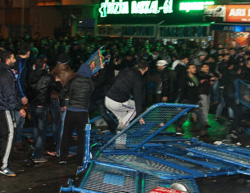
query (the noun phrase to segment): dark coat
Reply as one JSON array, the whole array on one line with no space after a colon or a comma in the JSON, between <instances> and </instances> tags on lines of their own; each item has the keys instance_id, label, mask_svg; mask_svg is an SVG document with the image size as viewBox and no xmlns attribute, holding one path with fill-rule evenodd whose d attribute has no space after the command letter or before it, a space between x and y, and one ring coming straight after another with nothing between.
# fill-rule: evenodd
<instances>
[{"instance_id":1,"label":"dark coat","mask_svg":"<svg viewBox=\"0 0 250 193\"><path fill-rule=\"evenodd\" d=\"M185 82L182 86L180 96L180 101L181 103L198 104L199 100L200 102L199 83L197 86L195 83L190 77L186 76L185 81Z\"/></svg>"},{"instance_id":2,"label":"dark coat","mask_svg":"<svg viewBox=\"0 0 250 193\"><path fill-rule=\"evenodd\" d=\"M200 81L199 88L199 93L202 94L209 95L210 91L210 80L212 77L208 74L204 73L206 72L201 71L197 74L199 75L197 76Z\"/></svg>"},{"instance_id":3,"label":"dark coat","mask_svg":"<svg viewBox=\"0 0 250 193\"><path fill-rule=\"evenodd\" d=\"M77 73L79 73L78 74L75 78L68 82L64 88L62 90L59 95L60 100L60 104L61 106L65 106L65 102L64 100L67 95L69 95L69 100L68 109L74 109L73 111L76 109L80 109L86 111L88 111L91 96L94 90L94 85L91 79L92 72L91 71L88 65L84 64L82 64Z\"/></svg>"},{"instance_id":4,"label":"dark coat","mask_svg":"<svg viewBox=\"0 0 250 193\"><path fill-rule=\"evenodd\" d=\"M28 95L29 103L33 105L40 106L49 106L50 104L50 99L51 93L53 89L58 92L60 91L62 87L60 82L56 82L53 76L49 74L46 70L42 69L39 69L34 71L29 75L28 80Z\"/></svg>"},{"instance_id":5,"label":"dark coat","mask_svg":"<svg viewBox=\"0 0 250 193\"><path fill-rule=\"evenodd\" d=\"M162 94L161 92L162 97L168 97L176 93L177 91L177 86L176 88L177 81L175 71L172 70L167 68L166 66L161 73L162 89Z\"/></svg>"},{"instance_id":6,"label":"dark coat","mask_svg":"<svg viewBox=\"0 0 250 193\"><path fill-rule=\"evenodd\" d=\"M18 100L16 91L15 86L14 77L8 65L4 63L0 63L0 110L20 110L21 106L21 102L22 101Z\"/></svg>"}]
</instances>

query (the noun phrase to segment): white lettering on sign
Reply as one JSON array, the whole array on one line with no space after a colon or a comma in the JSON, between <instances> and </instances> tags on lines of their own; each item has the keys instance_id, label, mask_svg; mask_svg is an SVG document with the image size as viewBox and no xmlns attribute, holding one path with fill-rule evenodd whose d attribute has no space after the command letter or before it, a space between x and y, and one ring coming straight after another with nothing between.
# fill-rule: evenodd
<instances>
[{"instance_id":1,"label":"white lettering on sign","mask_svg":"<svg viewBox=\"0 0 250 193\"><path fill-rule=\"evenodd\" d=\"M173 8L173 0L165 0L163 5L160 8L158 0L154 0L152 1L148 0L142 1L137 1L133 0L129 8L129 3L128 1L118 0L120 1L112 0L105 0L105 2L101 3L99 9L100 17L107 17L108 14L129 14L131 10L131 14L158 14L162 9L164 14L168 13L172 13L173 11L172 6Z\"/></svg>"},{"instance_id":2,"label":"white lettering on sign","mask_svg":"<svg viewBox=\"0 0 250 193\"><path fill-rule=\"evenodd\" d=\"M131 12L133 14L147 14L151 13L156 14L160 12L158 9L158 1L142 1L138 2L136 1L132 1L131 8L132 9Z\"/></svg>"},{"instance_id":3,"label":"white lettering on sign","mask_svg":"<svg viewBox=\"0 0 250 193\"><path fill-rule=\"evenodd\" d=\"M123 0L119 0L119 2L117 2L114 0L112 0L110 3L109 0L105 0L105 2L101 3L100 6L99 10L100 16L101 17L106 17L108 13L109 14L128 14L129 12L129 5L128 1L123 2Z\"/></svg>"},{"instance_id":4,"label":"white lettering on sign","mask_svg":"<svg viewBox=\"0 0 250 193\"><path fill-rule=\"evenodd\" d=\"M231 9L229 15L230 16L245 16L246 14L246 9Z\"/></svg>"},{"instance_id":5,"label":"white lettering on sign","mask_svg":"<svg viewBox=\"0 0 250 193\"><path fill-rule=\"evenodd\" d=\"M235 28L232 26L224 26L223 29L225 31L235 31Z\"/></svg>"}]
</instances>

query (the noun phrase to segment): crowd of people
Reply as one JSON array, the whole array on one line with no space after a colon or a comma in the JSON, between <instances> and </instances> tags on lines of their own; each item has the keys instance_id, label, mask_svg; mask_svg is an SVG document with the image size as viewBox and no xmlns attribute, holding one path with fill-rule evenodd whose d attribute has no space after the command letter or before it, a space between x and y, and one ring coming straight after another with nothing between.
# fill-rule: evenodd
<instances>
[{"instance_id":1,"label":"crowd of people","mask_svg":"<svg viewBox=\"0 0 250 193\"><path fill-rule=\"evenodd\" d=\"M16 176L15 172L9 169L9 163L12 147L18 150L22 145L22 130L24 126L27 108L33 121L34 143L35 149L33 159L34 163L43 163L48 161L44 156L44 148L46 140L46 133L49 126L49 114L52 114L52 128L55 151L46 153L60 158L59 164L66 164L69 156L70 141L72 132L76 127L78 135L77 167L81 169L83 162L85 141L85 126L88 122L89 115L97 109L106 122L111 133L116 133L129 125L130 121L139 116L145 108L157 102L197 104L200 108L195 108L191 114L191 119L199 123L201 137L207 136L207 129L212 126L208 124L208 114L211 103L217 105L215 120L220 119L222 111L225 106L231 110L228 116L233 120L230 132L239 132L241 117L244 111L242 106L236 103L234 81L239 78L250 84L250 49L240 47L233 43L227 46L219 44L215 46L212 40L206 48L202 48L193 42L178 44L164 44L159 41L150 41L143 39L121 39L86 37L63 37L59 39L47 38L30 39L32 38L0 40L0 47L0 132L0 173L9 176ZM91 67L84 62L102 45L103 64L98 72L93 75ZM176 135L183 135L183 124L189 116L184 116L175 123ZM145 124L145 120L139 119L140 124Z\"/></svg>"}]
</instances>

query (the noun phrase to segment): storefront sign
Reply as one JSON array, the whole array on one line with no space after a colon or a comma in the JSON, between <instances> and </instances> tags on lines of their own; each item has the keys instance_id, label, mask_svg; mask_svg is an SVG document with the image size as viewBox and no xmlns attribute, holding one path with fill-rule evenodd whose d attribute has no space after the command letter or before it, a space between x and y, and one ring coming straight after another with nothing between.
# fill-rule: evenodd
<instances>
[{"instance_id":1,"label":"storefront sign","mask_svg":"<svg viewBox=\"0 0 250 193\"><path fill-rule=\"evenodd\" d=\"M207 17L208 18L210 18L210 22L212 17L212 21L227 22L250 22L250 6L249 4L235 5L231 4L233 5L207 5L205 6L204 15L206 21L208 21ZM220 17L220 21L219 19Z\"/></svg>"},{"instance_id":2,"label":"storefront sign","mask_svg":"<svg viewBox=\"0 0 250 193\"><path fill-rule=\"evenodd\" d=\"M213 19L216 20L216 18L223 18L220 20L224 21L226 10L226 6L224 5L206 5L204 11L204 16L207 17L215 18Z\"/></svg>"},{"instance_id":3,"label":"storefront sign","mask_svg":"<svg viewBox=\"0 0 250 193\"><path fill-rule=\"evenodd\" d=\"M200 10L204 10L204 6L207 5L214 5L214 1L206 1L204 2L181 2L179 5L179 10L181 11L185 11L187 12L195 10L196 11Z\"/></svg>"},{"instance_id":4,"label":"storefront sign","mask_svg":"<svg viewBox=\"0 0 250 193\"><path fill-rule=\"evenodd\" d=\"M238 32L250 32L250 25L231 25L217 24L213 24L211 25L212 29L212 30L219 31L223 31Z\"/></svg>"},{"instance_id":5,"label":"storefront sign","mask_svg":"<svg viewBox=\"0 0 250 193\"><path fill-rule=\"evenodd\" d=\"M106 17L111 14L158 14L162 11L165 14L174 12L173 11L173 0L165 0L161 5L158 0L149 1L128 1L118 0L120 1L114 0L105 0L105 2L100 3L99 11L100 15L100 17Z\"/></svg>"},{"instance_id":6,"label":"storefront sign","mask_svg":"<svg viewBox=\"0 0 250 193\"><path fill-rule=\"evenodd\" d=\"M155 37L155 26L142 26L124 25L114 25L110 26L100 25L98 27L98 36L105 36L124 37Z\"/></svg>"},{"instance_id":7,"label":"storefront sign","mask_svg":"<svg viewBox=\"0 0 250 193\"><path fill-rule=\"evenodd\" d=\"M164 27L160 27L159 29L160 33L160 37L163 38L167 37L170 38L200 38L207 37L211 35L210 33L209 26L186 26L180 27L176 26L168 26Z\"/></svg>"},{"instance_id":8,"label":"storefront sign","mask_svg":"<svg viewBox=\"0 0 250 193\"><path fill-rule=\"evenodd\" d=\"M228 22L249 22L250 20L250 5L226 5L226 17L225 21Z\"/></svg>"},{"instance_id":9,"label":"storefront sign","mask_svg":"<svg viewBox=\"0 0 250 193\"><path fill-rule=\"evenodd\" d=\"M121 36L122 28L121 26L98 26L97 30L98 36L112 36L119 37Z\"/></svg>"}]
</instances>

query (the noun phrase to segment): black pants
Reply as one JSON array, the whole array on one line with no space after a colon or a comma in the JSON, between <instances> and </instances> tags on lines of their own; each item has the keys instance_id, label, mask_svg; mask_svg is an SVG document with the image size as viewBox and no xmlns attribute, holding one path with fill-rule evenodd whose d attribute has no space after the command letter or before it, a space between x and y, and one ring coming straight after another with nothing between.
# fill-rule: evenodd
<instances>
[{"instance_id":1,"label":"black pants","mask_svg":"<svg viewBox=\"0 0 250 193\"><path fill-rule=\"evenodd\" d=\"M104 104L104 103L103 99L99 99L101 100L91 101L89 109L89 112L91 112L96 109L98 110L100 114L106 122L108 125L110 132L116 132L117 124L115 122L110 116L107 112L107 110Z\"/></svg>"},{"instance_id":2,"label":"black pants","mask_svg":"<svg viewBox=\"0 0 250 193\"><path fill-rule=\"evenodd\" d=\"M64 129L63 134L61 146L61 153L60 160L66 160L69 152L69 149L71 138L72 133L76 127L78 134L77 155L76 162L77 166L81 166L83 165L83 161L85 148L85 137L86 133L85 131L85 127L88 121L88 112L77 112L67 111L64 125Z\"/></svg>"},{"instance_id":3,"label":"black pants","mask_svg":"<svg viewBox=\"0 0 250 193\"><path fill-rule=\"evenodd\" d=\"M0 111L0 168L4 169L8 167L13 143L14 133L14 127L13 122L10 111Z\"/></svg>"}]
</instances>

